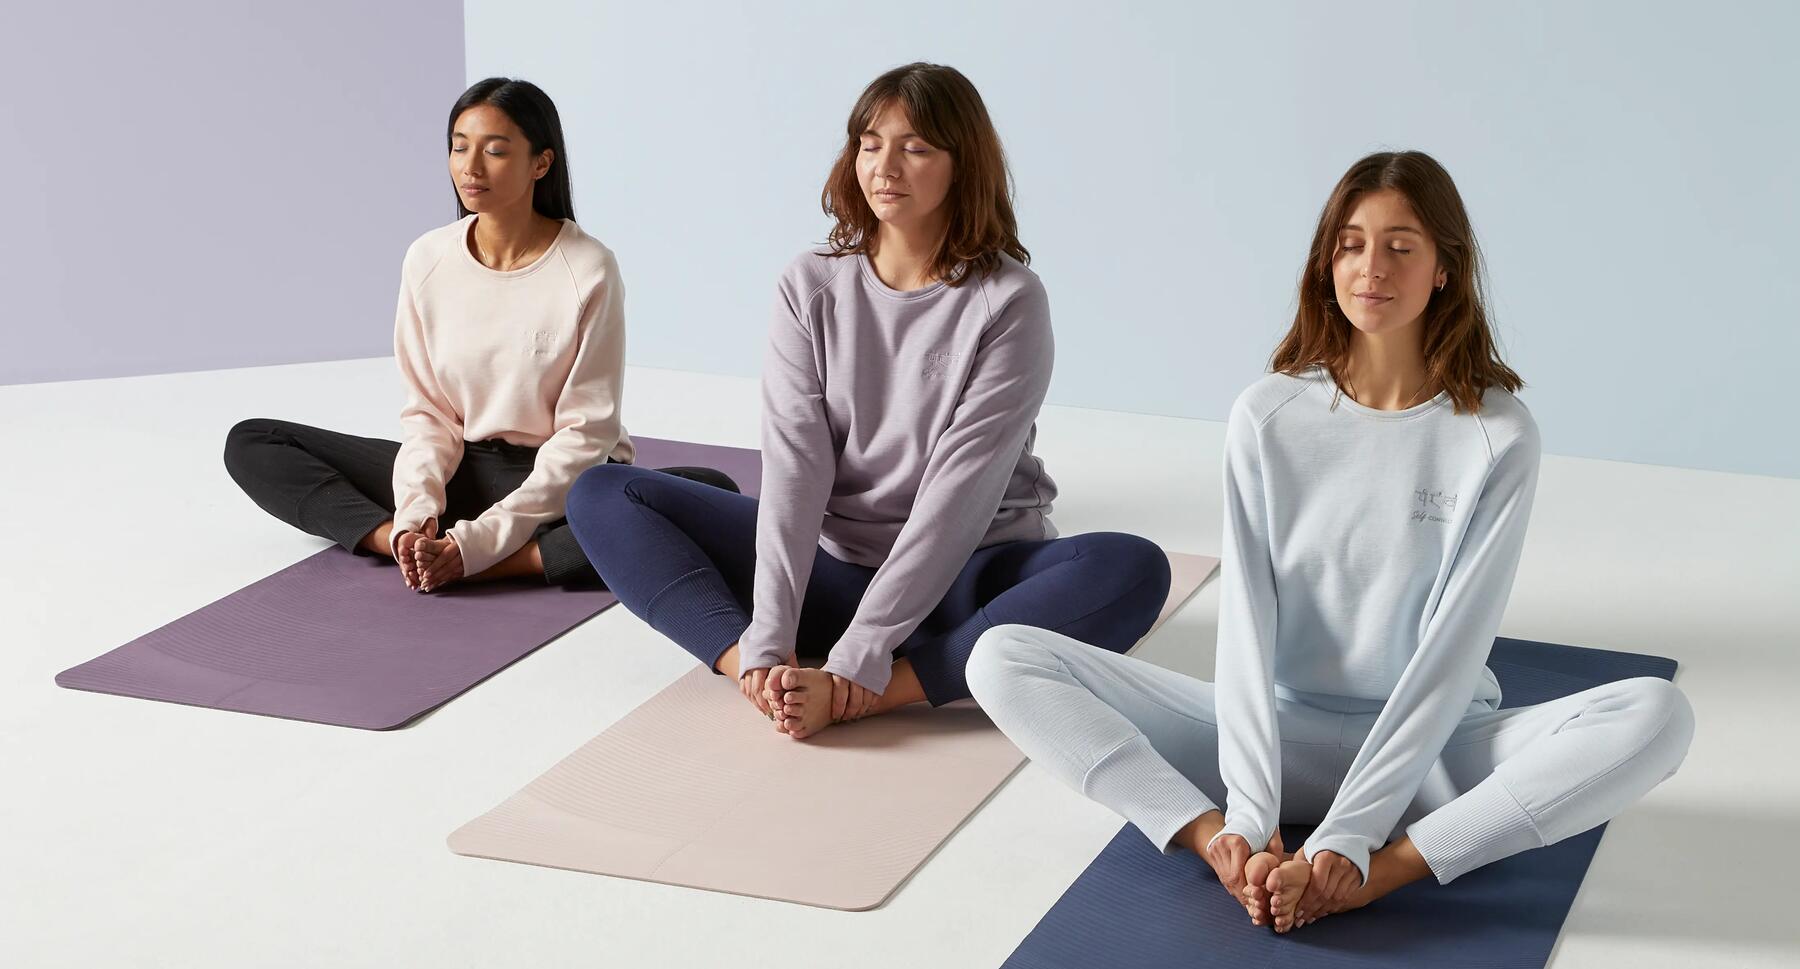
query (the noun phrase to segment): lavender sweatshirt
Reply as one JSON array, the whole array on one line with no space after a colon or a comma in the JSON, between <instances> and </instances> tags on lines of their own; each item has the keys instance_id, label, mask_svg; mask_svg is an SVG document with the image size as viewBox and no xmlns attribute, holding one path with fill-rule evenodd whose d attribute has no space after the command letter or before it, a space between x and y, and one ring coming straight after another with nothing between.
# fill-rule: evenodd
<instances>
[{"instance_id":1,"label":"lavender sweatshirt","mask_svg":"<svg viewBox=\"0 0 1800 969\"><path fill-rule=\"evenodd\" d=\"M833 257L814 252L798 256L782 274L763 371L762 492L758 520L752 622L740 640L741 671L774 666L791 654L811 567L819 547L841 560L877 569L852 620L823 667L880 694L888 687L894 650L936 606L974 550L991 544L1055 537L1048 515L1057 489L1032 451L1037 415L1052 373L1053 345L1047 296L1036 274L1009 257L989 276L902 293L883 284L864 255Z\"/></svg>"}]
</instances>

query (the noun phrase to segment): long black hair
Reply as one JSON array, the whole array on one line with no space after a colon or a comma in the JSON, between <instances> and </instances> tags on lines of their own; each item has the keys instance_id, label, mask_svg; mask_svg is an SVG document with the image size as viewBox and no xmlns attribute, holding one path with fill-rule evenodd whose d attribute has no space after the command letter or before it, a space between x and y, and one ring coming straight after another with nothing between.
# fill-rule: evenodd
<instances>
[{"instance_id":1,"label":"long black hair","mask_svg":"<svg viewBox=\"0 0 1800 969\"><path fill-rule=\"evenodd\" d=\"M534 184L532 202L535 212L553 219L575 219L566 148L559 116L554 103L544 91L528 81L493 76L476 83L464 92L451 109L446 130L447 151L452 145L456 121L467 109L484 104L494 106L506 114L528 139L533 157L548 148L553 151L552 163L547 173ZM458 219L471 214L456 195Z\"/></svg>"}]
</instances>

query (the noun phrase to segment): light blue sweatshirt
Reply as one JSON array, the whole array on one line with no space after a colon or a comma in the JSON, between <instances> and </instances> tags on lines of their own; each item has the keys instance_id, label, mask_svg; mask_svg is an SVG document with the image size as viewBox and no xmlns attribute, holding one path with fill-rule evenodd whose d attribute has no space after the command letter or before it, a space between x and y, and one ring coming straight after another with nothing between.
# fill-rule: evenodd
<instances>
[{"instance_id":1,"label":"light blue sweatshirt","mask_svg":"<svg viewBox=\"0 0 1800 969\"><path fill-rule=\"evenodd\" d=\"M1225 503L1216 679L1222 776L1228 791L1224 833L1240 834L1258 851L1274 833L1280 817L1280 748L1275 715L1275 696L1345 713L1379 713L1324 819L1304 847L1308 857L1329 849L1352 861L1367 878L1369 854L1386 842L1460 719L1471 710L1498 708L1501 690L1485 663L1509 595L1526 530L1538 471L1541 442L1526 406L1504 390L1489 388L1478 413L1456 415L1447 394L1402 411L1378 411L1338 395L1328 372L1316 368L1299 377L1270 374L1239 395L1229 417L1224 473Z\"/></svg>"}]
</instances>

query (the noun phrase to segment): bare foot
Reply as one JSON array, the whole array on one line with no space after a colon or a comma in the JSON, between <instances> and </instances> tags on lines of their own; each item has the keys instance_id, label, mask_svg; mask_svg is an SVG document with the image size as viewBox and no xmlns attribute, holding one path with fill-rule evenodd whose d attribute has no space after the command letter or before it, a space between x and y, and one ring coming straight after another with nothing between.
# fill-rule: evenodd
<instances>
[{"instance_id":1,"label":"bare foot","mask_svg":"<svg viewBox=\"0 0 1800 969\"><path fill-rule=\"evenodd\" d=\"M1263 851L1252 855L1244 867L1244 886L1241 891L1241 901L1250 913L1253 924L1267 925L1272 923L1273 917L1270 906L1271 893L1268 887L1269 878L1282 864L1281 858L1271 852Z\"/></svg>"},{"instance_id":2,"label":"bare foot","mask_svg":"<svg viewBox=\"0 0 1800 969\"><path fill-rule=\"evenodd\" d=\"M765 695L777 713L777 727L795 739L804 739L820 732L832 723L832 697L833 687L831 675L820 669L784 665L771 668L765 687Z\"/></svg>"},{"instance_id":3,"label":"bare foot","mask_svg":"<svg viewBox=\"0 0 1800 969\"><path fill-rule=\"evenodd\" d=\"M426 592L435 591L464 577L463 562L459 547L453 538L447 535L441 538L420 538L413 546L414 559L418 574L419 587Z\"/></svg>"},{"instance_id":4,"label":"bare foot","mask_svg":"<svg viewBox=\"0 0 1800 969\"><path fill-rule=\"evenodd\" d=\"M1303 926L1326 916L1361 908L1410 883L1431 877L1431 870L1409 837L1403 837L1373 853L1369 861L1369 877L1366 882L1348 891L1344 897L1338 900L1316 899L1296 913L1296 926Z\"/></svg>"},{"instance_id":5,"label":"bare foot","mask_svg":"<svg viewBox=\"0 0 1800 969\"><path fill-rule=\"evenodd\" d=\"M419 572L414 555L414 547L422 536L418 531L408 531L402 533L394 543L395 560L400 567L403 579L407 587L415 590L419 589Z\"/></svg>"},{"instance_id":6,"label":"bare foot","mask_svg":"<svg viewBox=\"0 0 1800 969\"><path fill-rule=\"evenodd\" d=\"M1306 861L1294 859L1282 863L1267 875L1264 886L1269 896L1269 908L1273 918L1273 926L1276 932L1285 933L1296 927L1297 921L1295 915L1298 905L1312 874L1312 868Z\"/></svg>"}]
</instances>

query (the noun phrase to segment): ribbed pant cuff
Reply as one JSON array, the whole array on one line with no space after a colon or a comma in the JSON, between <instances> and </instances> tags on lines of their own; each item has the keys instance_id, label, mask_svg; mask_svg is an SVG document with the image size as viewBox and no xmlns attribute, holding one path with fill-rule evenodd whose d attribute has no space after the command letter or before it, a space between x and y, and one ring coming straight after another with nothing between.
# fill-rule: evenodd
<instances>
[{"instance_id":1,"label":"ribbed pant cuff","mask_svg":"<svg viewBox=\"0 0 1800 969\"><path fill-rule=\"evenodd\" d=\"M346 480L335 478L324 482L299 501L296 510L296 520L302 530L331 540L347 551L358 553L360 540L393 516L393 512L376 504Z\"/></svg>"},{"instance_id":2,"label":"ribbed pant cuff","mask_svg":"<svg viewBox=\"0 0 1800 969\"><path fill-rule=\"evenodd\" d=\"M654 596L645 607L645 620L653 628L684 648L711 669L716 669L719 658L740 640L750 623L744 609L723 586L717 573L709 569L698 569L675 580Z\"/></svg>"},{"instance_id":3,"label":"ribbed pant cuff","mask_svg":"<svg viewBox=\"0 0 1800 969\"><path fill-rule=\"evenodd\" d=\"M1407 833L1441 885L1447 884L1463 874L1521 852L1542 846L1544 842L1531 817L1496 775L1491 775L1474 788L1408 827Z\"/></svg>"},{"instance_id":4,"label":"ribbed pant cuff","mask_svg":"<svg viewBox=\"0 0 1800 969\"><path fill-rule=\"evenodd\" d=\"M1105 755L1089 769L1080 786L1083 794L1111 809L1136 826L1164 853L1172 853L1180 846L1174 845L1175 835L1198 816L1218 808L1213 802L1154 750L1147 738L1139 734Z\"/></svg>"},{"instance_id":5,"label":"ribbed pant cuff","mask_svg":"<svg viewBox=\"0 0 1800 969\"><path fill-rule=\"evenodd\" d=\"M934 707L971 697L967 681L968 662L977 641L993 625L986 620L985 610L978 610L974 616L960 624L947 635L923 648L909 650L906 655L929 703Z\"/></svg>"},{"instance_id":6,"label":"ribbed pant cuff","mask_svg":"<svg viewBox=\"0 0 1800 969\"><path fill-rule=\"evenodd\" d=\"M543 564L546 583L552 585L567 585L579 582L585 584L599 581L597 573L589 562L570 528L564 525L546 531L537 539L540 556Z\"/></svg>"}]
</instances>

